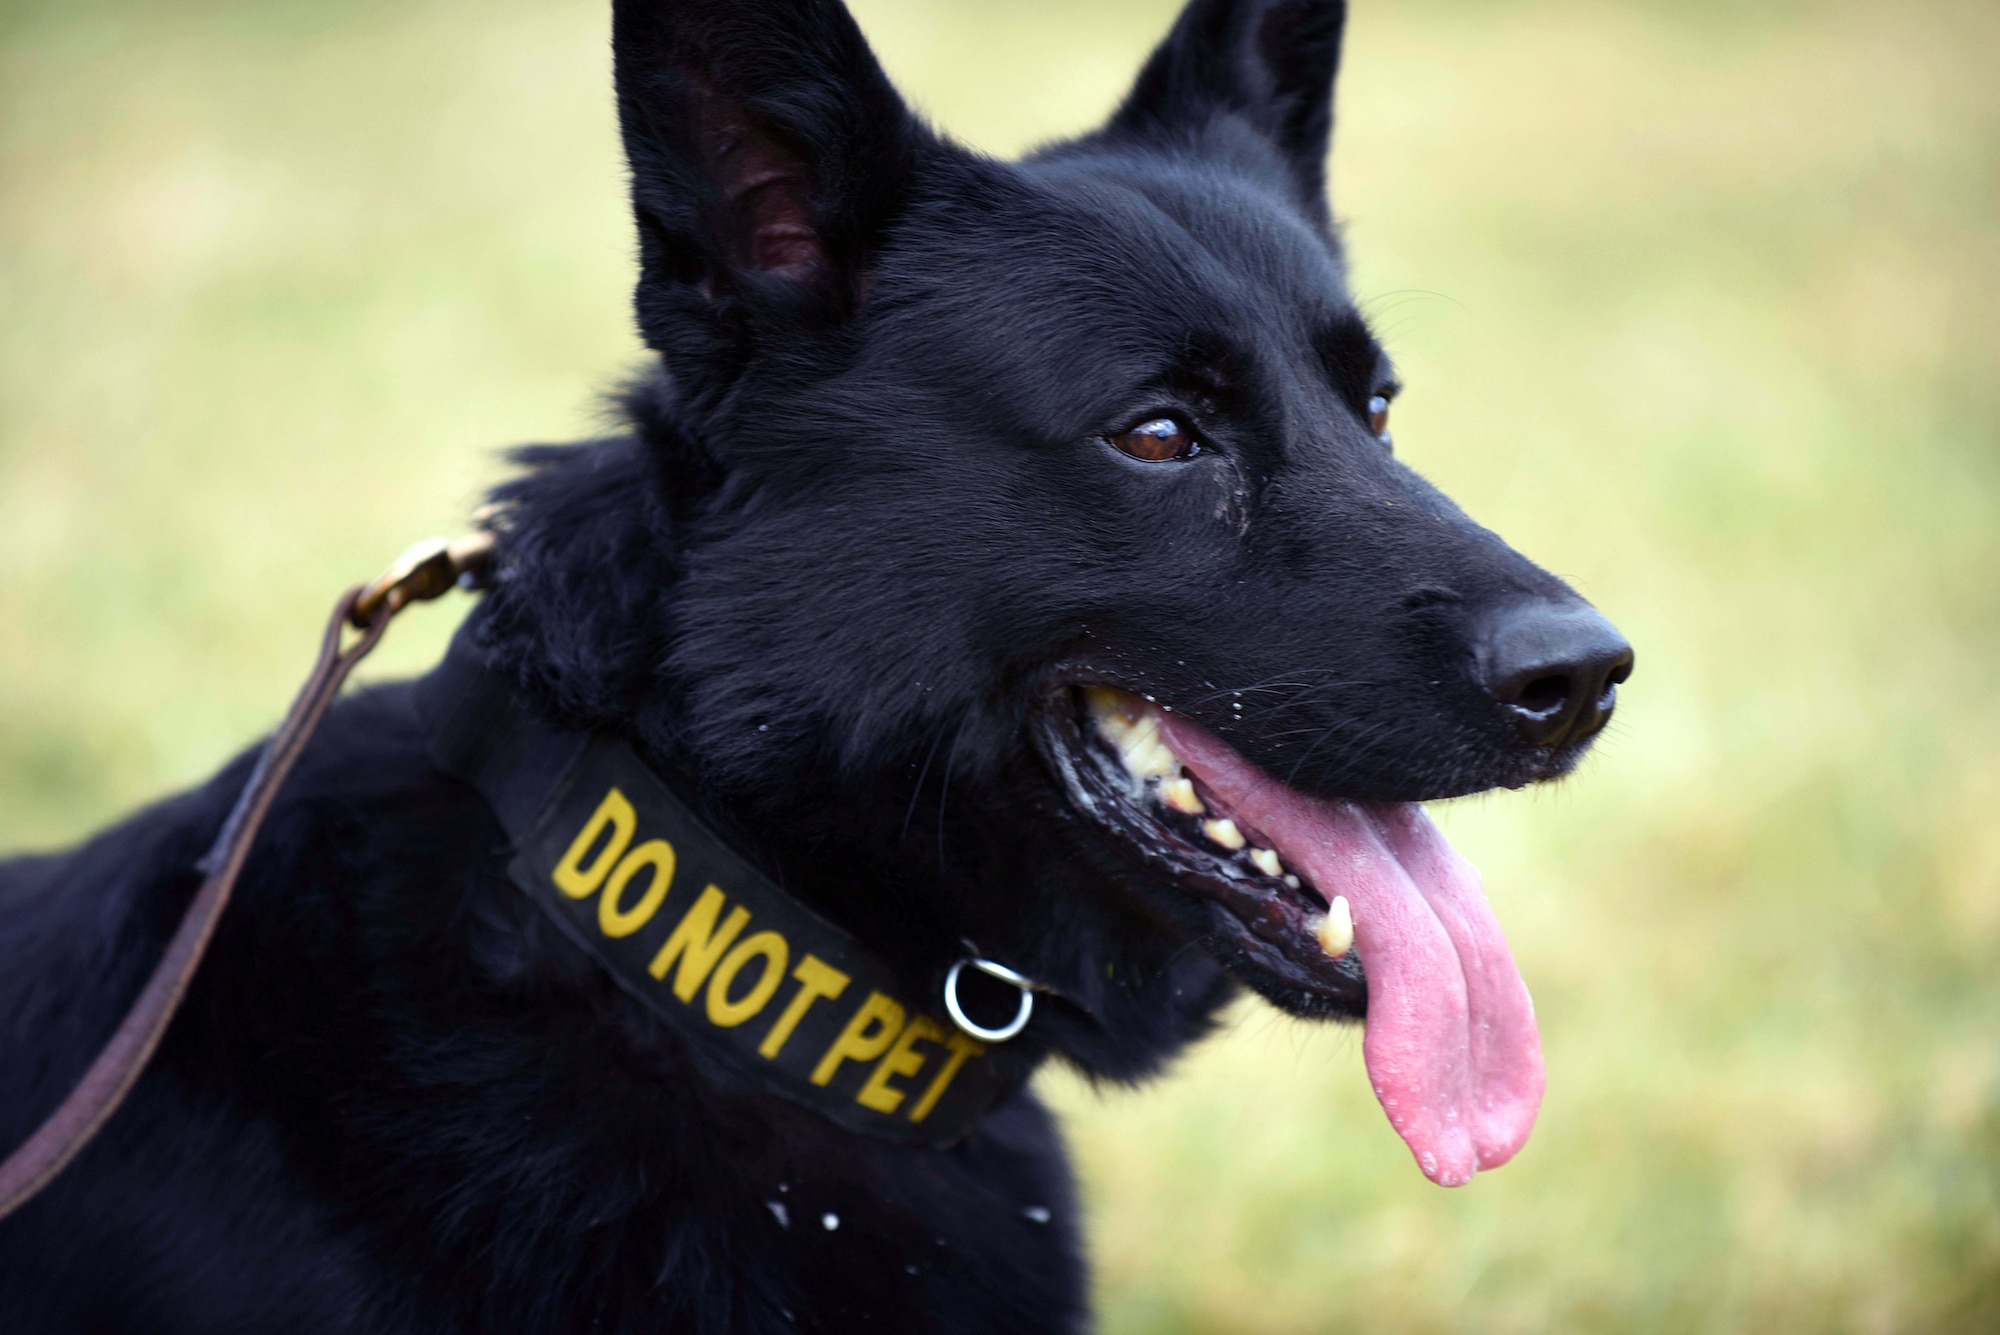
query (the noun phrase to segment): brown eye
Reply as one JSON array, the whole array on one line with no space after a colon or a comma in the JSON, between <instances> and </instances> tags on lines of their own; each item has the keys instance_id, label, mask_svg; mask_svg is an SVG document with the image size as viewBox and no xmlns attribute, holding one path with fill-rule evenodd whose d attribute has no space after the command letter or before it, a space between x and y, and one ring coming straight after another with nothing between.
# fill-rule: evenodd
<instances>
[{"instance_id":1,"label":"brown eye","mask_svg":"<svg viewBox=\"0 0 2000 1335\"><path fill-rule=\"evenodd\" d=\"M1161 417L1147 422L1111 437L1111 442L1123 452L1135 458L1152 462L1168 461L1188 458L1197 453L1198 447L1191 433L1176 419Z\"/></svg>"},{"instance_id":2,"label":"brown eye","mask_svg":"<svg viewBox=\"0 0 2000 1335\"><path fill-rule=\"evenodd\" d=\"M1369 399L1367 405L1369 428L1374 435L1386 441L1388 434L1388 421L1389 397L1377 394Z\"/></svg>"}]
</instances>

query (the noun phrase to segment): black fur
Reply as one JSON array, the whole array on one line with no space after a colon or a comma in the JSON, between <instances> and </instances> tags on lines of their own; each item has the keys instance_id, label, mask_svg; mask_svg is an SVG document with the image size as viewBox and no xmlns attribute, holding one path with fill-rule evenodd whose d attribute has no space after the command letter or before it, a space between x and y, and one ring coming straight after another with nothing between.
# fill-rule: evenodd
<instances>
[{"instance_id":1,"label":"black fur","mask_svg":"<svg viewBox=\"0 0 2000 1335\"><path fill-rule=\"evenodd\" d=\"M1580 751L1524 746L1475 681L1466 644L1481 611L1511 597L1568 595L1393 458L1365 421L1390 369L1348 297L1322 176L1343 7L1327 0L1195 0L1104 130L1011 164L956 148L908 114L835 0L617 0L614 50L642 260L636 315L660 363L627 391L628 435L522 452L523 474L500 490L504 559L483 648L556 721L624 732L739 848L906 973L917 992L971 941L1058 989L1004 1056L1023 1075L1054 1054L1103 1079L1139 1080L1206 1030L1241 978L1303 1013L1358 1012L1263 973L1215 930L1211 909L1161 881L1076 812L1034 744L1035 719L1067 681L1108 680L1175 701L1275 773L1316 793L1411 801L1560 774ZM0 1230L0 1312L9 1331L1073 1330L1087 1323L1077 1210L1055 1127L1031 1094L1017 1094L956 1149L895 1149L723 1080L638 1009L506 882L502 832L475 794L429 767L407 688L384 688L340 705L284 793L187 1007L131 1101L67 1175ZM16 1143L67 1091L130 1001L195 885L194 867L248 770L241 759L200 791L166 802L73 852L0 867L0 1142ZM1184 463L1140 463L1105 437L1168 412L1191 424L1205 449Z\"/></svg>"}]
</instances>

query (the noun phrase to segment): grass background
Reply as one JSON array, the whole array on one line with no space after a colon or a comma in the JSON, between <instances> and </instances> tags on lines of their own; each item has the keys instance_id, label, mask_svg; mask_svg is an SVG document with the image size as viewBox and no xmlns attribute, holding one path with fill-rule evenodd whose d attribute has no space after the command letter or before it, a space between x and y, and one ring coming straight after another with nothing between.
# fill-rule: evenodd
<instances>
[{"instance_id":1,"label":"grass background","mask_svg":"<svg viewBox=\"0 0 2000 1335\"><path fill-rule=\"evenodd\" d=\"M1599 755L1563 787L1452 804L1441 816L1486 878L1540 1006L1551 1080L1538 1134L1514 1164L1454 1193L1424 1183L1367 1093L1354 1033L1296 1025L1255 1004L1152 1089L1101 1094L1054 1076L1086 1181L1104 1324L1110 1332L1976 1332L2000 1329L2000 268L2000 11L1987 0L1611 3L1607 0L1363 0L1352 26L1333 173L1364 299L1406 371L1398 447L1479 516L1604 605L1638 644L1640 669ZM597 422L596 393L639 355L626 312L631 266L599 0L0 0L0 848L54 845L205 773L272 722L298 680L330 597L419 535L458 530L508 442L575 437ZM1168 0L861 0L856 7L895 78L951 132L998 153L1081 128L1106 111L1171 12ZM372 671L407 673L436 655L455 611L409 616Z\"/></svg>"}]
</instances>

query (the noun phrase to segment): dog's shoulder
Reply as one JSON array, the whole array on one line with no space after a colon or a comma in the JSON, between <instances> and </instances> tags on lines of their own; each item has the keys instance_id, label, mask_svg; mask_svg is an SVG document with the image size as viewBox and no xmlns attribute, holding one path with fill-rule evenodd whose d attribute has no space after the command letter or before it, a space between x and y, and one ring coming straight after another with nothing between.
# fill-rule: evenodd
<instances>
[{"instance_id":1,"label":"dog's shoulder","mask_svg":"<svg viewBox=\"0 0 2000 1335\"><path fill-rule=\"evenodd\" d=\"M0 1134L17 1139L28 1130L22 1119L40 1116L81 1073L83 1060L103 1042L138 989L199 881L197 863L248 773L251 757L238 759L204 787L159 802L71 850L0 861L0 1057L10 1077L0 1084Z\"/></svg>"},{"instance_id":2,"label":"dog's shoulder","mask_svg":"<svg viewBox=\"0 0 2000 1335\"><path fill-rule=\"evenodd\" d=\"M337 706L275 805L189 1000L135 1095L68 1174L0 1230L0 1297L63 1294L63 1310L39 1310L30 1329L256 1327L287 1321L303 1330L570 1329L591 1313L608 1325L681 1330L848 1329L1063 1330L1083 1318L1073 1193L1052 1118L1025 1090L994 1110L967 1141L943 1151L869 1141L703 1063L671 1028L651 1018L509 880L507 836L479 795L432 766L409 687L367 691ZM9 1069L23 1056L42 1078L4 1096L16 1139L69 1088L138 988L199 877L193 870L248 771L240 761L202 790L167 802L67 855L11 863L0 874L0 943L15 961L35 960L31 982L10 973L4 1019ZM118 1251L115 1292L84 1281L106 1251ZM164 1220L172 1226L136 1253L116 1239L144 1235Z\"/></svg>"},{"instance_id":3,"label":"dog's shoulder","mask_svg":"<svg viewBox=\"0 0 2000 1335\"><path fill-rule=\"evenodd\" d=\"M219 1040L238 1043L244 1017L229 1012L215 981L238 964L244 935L263 931L257 902L276 898L268 868L287 840L267 834L241 904L222 926L233 947L212 953L153 1068L70 1169L18 1214L0 1223L0 1303L10 1331L271 1329L281 1324L298 1332L392 1331L410 1328L368 1283L371 1264L302 1177L279 1124L229 1096L229 1072L213 1060ZM144 985L203 877L198 865L255 764L255 751L239 756L206 784L158 803L69 851L0 862L0 1121L0 1140L18 1144L73 1088ZM324 798L309 771L284 791L288 814ZM342 716L305 768L322 768L354 733ZM384 702L361 700L341 708L341 716L367 715Z\"/></svg>"}]
</instances>

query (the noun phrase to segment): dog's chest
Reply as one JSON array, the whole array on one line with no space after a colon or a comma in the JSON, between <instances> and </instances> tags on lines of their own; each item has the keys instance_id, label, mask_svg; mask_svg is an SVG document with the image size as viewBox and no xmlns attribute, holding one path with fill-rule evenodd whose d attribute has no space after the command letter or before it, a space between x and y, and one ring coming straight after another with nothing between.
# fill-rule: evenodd
<instances>
[{"instance_id":1,"label":"dog's chest","mask_svg":"<svg viewBox=\"0 0 2000 1335\"><path fill-rule=\"evenodd\" d=\"M407 1240L378 1254L385 1269L455 1309L453 1322L470 1329L603 1329L976 1331L1069 1330L1085 1302L1072 1186L1053 1118L1025 1091L996 1106L967 1140L946 1149L879 1141L692 1060L685 1039L648 1016L506 880L496 859L466 861L463 851L500 847L488 812L469 795L385 803L360 855L338 825L323 827L298 850L284 905L231 947L240 971L218 970L219 988L241 987L255 1033L212 1054L287 1126L306 1177L369 1237ZM273 1006L267 961L277 952L304 967ZM300 913L302 897L327 911Z\"/></svg>"}]
</instances>

